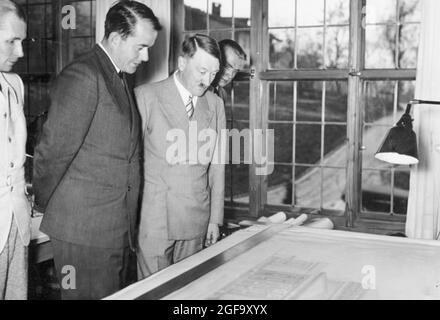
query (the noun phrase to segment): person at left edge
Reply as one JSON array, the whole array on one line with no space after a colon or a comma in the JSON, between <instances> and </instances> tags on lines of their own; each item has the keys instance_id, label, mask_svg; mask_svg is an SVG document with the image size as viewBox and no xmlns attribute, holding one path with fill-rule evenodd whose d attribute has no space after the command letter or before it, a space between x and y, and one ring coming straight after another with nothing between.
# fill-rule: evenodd
<instances>
[{"instance_id":1,"label":"person at left edge","mask_svg":"<svg viewBox=\"0 0 440 320\"><path fill-rule=\"evenodd\" d=\"M25 146L27 137L26 122L23 110L24 91L22 81L18 75L10 72L13 66L23 55L22 41L26 38L26 27L25 16L22 10L14 1L2 0L0 4L0 300L7 299L22 300L27 299L27 248L30 238L30 207L25 194L25 176L24 171L25 157Z\"/></svg>"},{"instance_id":2,"label":"person at left edge","mask_svg":"<svg viewBox=\"0 0 440 320\"><path fill-rule=\"evenodd\" d=\"M140 119L131 90L127 85L126 73L133 74L141 63L148 61L148 49L154 44L161 26L151 9L137 1L121 1L112 6L106 16L104 40L89 52L65 68L56 80L51 95L51 103L40 141L35 149L34 172L35 204L44 214L40 230L51 237L56 271L60 282L62 299L99 299L114 293L129 284L128 270L132 270L129 264L130 251L135 252L134 236L141 175L141 129ZM66 285L62 280L67 274L74 276L75 287Z\"/></svg>"}]
</instances>

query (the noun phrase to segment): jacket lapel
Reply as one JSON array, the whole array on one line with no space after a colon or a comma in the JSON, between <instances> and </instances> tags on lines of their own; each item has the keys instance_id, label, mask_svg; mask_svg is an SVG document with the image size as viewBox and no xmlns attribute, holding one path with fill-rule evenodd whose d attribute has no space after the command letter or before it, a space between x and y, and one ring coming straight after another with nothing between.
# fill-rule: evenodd
<instances>
[{"instance_id":1,"label":"jacket lapel","mask_svg":"<svg viewBox=\"0 0 440 320\"><path fill-rule=\"evenodd\" d=\"M213 110L211 109L207 99L206 94L203 96L198 98L197 104L195 108L194 117L193 115L193 120L197 121L198 130L201 130L206 128L209 127L209 126L214 114Z\"/></svg>"},{"instance_id":2,"label":"jacket lapel","mask_svg":"<svg viewBox=\"0 0 440 320\"><path fill-rule=\"evenodd\" d=\"M164 89L161 95L162 111L174 128L179 128L187 130L189 126L189 122L185 107L182 100L174 81L174 76L170 76L164 83Z\"/></svg>"},{"instance_id":3,"label":"jacket lapel","mask_svg":"<svg viewBox=\"0 0 440 320\"><path fill-rule=\"evenodd\" d=\"M101 67L102 73L106 83L108 90L116 105L120 107L121 113L127 114L129 121L129 127L128 127L131 139L130 158L132 157L136 150L136 148L139 142L140 134L140 118L133 96L133 92L130 88L125 74L124 77L127 88L124 87L124 83L123 81L116 72L113 64L105 52L97 45L94 48L96 54L98 57L98 61Z\"/></svg>"},{"instance_id":4,"label":"jacket lapel","mask_svg":"<svg viewBox=\"0 0 440 320\"><path fill-rule=\"evenodd\" d=\"M120 109L122 113L127 113L130 117L131 113L130 100L127 96L124 85L111 61L105 52L96 44L94 50L98 58L98 64L100 65L103 76L107 86L109 92L113 99L115 103Z\"/></svg>"}]
</instances>

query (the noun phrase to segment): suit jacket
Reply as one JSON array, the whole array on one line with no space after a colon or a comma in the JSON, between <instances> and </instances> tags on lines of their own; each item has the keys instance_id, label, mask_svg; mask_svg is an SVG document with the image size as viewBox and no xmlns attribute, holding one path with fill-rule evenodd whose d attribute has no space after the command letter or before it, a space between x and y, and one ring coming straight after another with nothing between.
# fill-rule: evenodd
<instances>
[{"instance_id":1,"label":"suit jacket","mask_svg":"<svg viewBox=\"0 0 440 320\"><path fill-rule=\"evenodd\" d=\"M17 225L23 245L28 245L30 238L30 215L31 211L29 203L25 193L25 181L24 166L26 158L25 149L27 135L26 122L23 110L24 93L22 81L18 75L11 73L0 73L0 83L3 94L0 93L0 253L8 239L12 221Z\"/></svg>"},{"instance_id":2,"label":"suit jacket","mask_svg":"<svg viewBox=\"0 0 440 320\"><path fill-rule=\"evenodd\" d=\"M161 82L140 86L135 89L135 93L142 120L144 143L144 175L145 179L140 222L139 238L140 244L146 236L164 239L186 240L193 239L206 235L208 222L223 224L224 194L224 162L213 161L216 156L219 161L221 150L225 150L225 144L220 138L220 130L226 128L223 101L211 92L207 92L204 96L199 97L191 123L189 122L185 107L174 81L173 76ZM208 133L212 134L205 142L196 141L198 136ZM178 141L186 140L186 144L177 152ZM205 159L190 158L198 154L206 155ZM207 140L212 142L210 149ZM195 141L190 147L189 141ZM198 151L189 151L196 147Z\"/></svg>"},{"instance_id":3,"label":"suit jacket","mask_svg":"<svg viewBox=\"0 0 440 320\"><path fill-rule=\"evenodd\" d=\"M93 50L66 67L56 80L51 95L51 104L41 137L35 151L34 166L34 178L35 202L45 213L40 229L50 236L71 243L108 248L118 248L128 246L127 239L133 249L134 232L141 176L140 146L141 131L140 117L131 94L125 88L109 58L99 46L95 46Z\"/></svg>"},{"instance_id":4,"label":"suit jacket","mask_svg":"<svg viewBox=\"0 0 440 320\"><path fill-rule=\"evenodd\" d=\"M217 86L216 87L210 86L209 89L211 91L221 98L222 99L225 104L228 96L226 91L223 87Z\"/></svg>"}]
</instances>

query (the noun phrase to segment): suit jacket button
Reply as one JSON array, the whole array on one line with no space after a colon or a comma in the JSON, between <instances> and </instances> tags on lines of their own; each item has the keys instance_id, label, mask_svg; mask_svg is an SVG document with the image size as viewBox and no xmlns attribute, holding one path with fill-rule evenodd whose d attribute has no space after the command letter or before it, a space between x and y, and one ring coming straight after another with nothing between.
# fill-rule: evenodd
<instances>
[{"instance_id":1,"label":"suit jacket button","mask_svg":"<svg viewBox=\"0 0 440 320\"><path fill-rule=\"evenodd\" d=\"M131 189L131 186L128 186L128 190L130 193Z\"/></svg>"}]
</instances>

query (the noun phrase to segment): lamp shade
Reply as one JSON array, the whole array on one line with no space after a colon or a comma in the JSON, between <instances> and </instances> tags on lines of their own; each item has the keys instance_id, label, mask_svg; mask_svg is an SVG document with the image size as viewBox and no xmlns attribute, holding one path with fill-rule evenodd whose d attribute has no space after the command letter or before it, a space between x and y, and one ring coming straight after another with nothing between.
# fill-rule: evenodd
<instances>
[{"instance_id":1,"label":"lamp shade","mask_svg":"<svg viewBox=\"0 0 440 320\"><path fill-rule=\"evenodd\" d=\"M375 155L375 158L392 164L403 165L410 165L418 163L417 142L416 134L412 129L412 119L407 111L402 117L396 125L390 129L387 135Z\"/></svg>"},{"instance_id":2,"label":"lamp shade","mask_svg":"<svg viewBox=\"0 0 440 320\"><path fill-rule=\"evenodd\" d=\"M419 163L418 159L416 138L416 134L411 130L405 128L394 126L396 127L391 128L388 133L375 156L375 158L392 164L405 165L410 165Z\"/></svg>"}]
</instances>

